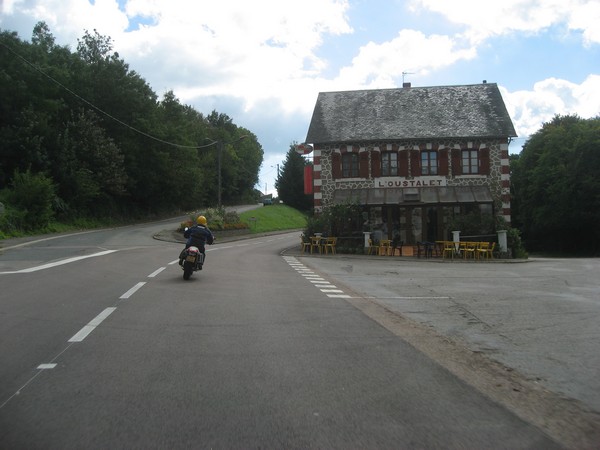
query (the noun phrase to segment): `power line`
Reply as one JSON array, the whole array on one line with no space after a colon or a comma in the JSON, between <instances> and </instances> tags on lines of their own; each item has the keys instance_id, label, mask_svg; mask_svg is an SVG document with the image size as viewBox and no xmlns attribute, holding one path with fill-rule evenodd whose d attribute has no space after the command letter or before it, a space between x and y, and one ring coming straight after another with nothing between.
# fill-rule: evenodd
<instances>
[{"instance_id":1,"label":"power line","mask_svg":"<svg viewBox=\"0 0 600 450\"><path fill-rule=\"evenodd\" d=\"M107 117L131 130L148 138L166 145L187 149L202 149L213 144L202 146L191 146L178 144L160 139L134 127L124 122L108 113L81 96L46 73L34 64L18 53L2 42L0 42L1 45L18 58L38 72L49 79L56 84L64 89L72 95Z\"/></svg>"}]
</instances>

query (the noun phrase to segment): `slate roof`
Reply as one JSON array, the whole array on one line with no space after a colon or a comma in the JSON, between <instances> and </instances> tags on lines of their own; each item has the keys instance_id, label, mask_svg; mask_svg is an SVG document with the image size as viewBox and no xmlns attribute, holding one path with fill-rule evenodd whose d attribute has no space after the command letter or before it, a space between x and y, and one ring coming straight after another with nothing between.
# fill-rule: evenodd
<instances>
[{"instance_id":1,"label":"slate roof","mask_svg":"<svg viewBox=\"0 0 600 450\"><path fill-rule=\"evenodd\" d=\"M391 140L460 138L504 138L517 136L499 90L494 82L474 85L445 86L431 87L410 87L391 89L330 92L319 93L305 142L315 144Z\"/></svg>"}]
</instances>

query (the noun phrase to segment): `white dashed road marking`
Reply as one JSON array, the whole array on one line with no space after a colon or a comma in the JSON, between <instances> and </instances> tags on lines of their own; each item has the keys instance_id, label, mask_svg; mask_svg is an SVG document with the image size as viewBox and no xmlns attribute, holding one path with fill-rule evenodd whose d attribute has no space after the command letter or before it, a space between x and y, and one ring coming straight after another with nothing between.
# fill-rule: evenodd
<instances>
[{"instance_id":1,"label":"white dashed road marking","mask_svg":"<svg viewBox=\"0 0 600 450\"><path fill-rule=\"evenodd\" d=\"M85 326L77 333L71 338L70 338L68 342L80 342L84 340L87 336L111 314L116 310L116 307L109 307L103 311Z\"/></svg>"},{"instance_id":2,"label":"white dashed road marking","mask_svg":"<svg viewBox=\"0 0 600 450\"><path fill-rule=\"evenodd\" d=\"M284 257L284 260L303 277L312 284L329 297L334 298L352 298L352 296L346 294L340 289L312 271L294 257Z\"/></svg>"},{"instance_id":3,"label":"white dashed road marking","mask_svg":"<svg viewBox=\"0 0 600 450\"><path fill-rule=\"evenodd\" d=\"M130 289L125 293L118 298L122 299L127 299L143 286L147 283L145 282L139 282Z\"/></svg>"}]
</instances>

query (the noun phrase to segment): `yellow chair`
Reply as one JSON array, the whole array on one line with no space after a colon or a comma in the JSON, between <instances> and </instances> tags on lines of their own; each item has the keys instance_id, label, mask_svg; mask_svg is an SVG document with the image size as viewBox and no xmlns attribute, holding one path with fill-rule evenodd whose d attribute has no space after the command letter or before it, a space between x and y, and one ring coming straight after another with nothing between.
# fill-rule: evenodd
<instances>
[{"instance_id":1,"label":"yellow chair","mask_svg":"<svg viewBox=\"0 0 600 450\"><path fill-rule=\"evenodd\" d=\"M452 241L443 241L442 244L442 257L446 259L447 255L452 259L453 259L456 251L456 247L454 242Z\"/></svg>"},{"instance_id":2,"label":"yellow chair","mask_svg":"<svg viewBox=\"0 0 600 450\"><path fill-rule=\"evenodd\" d=\"M310 252L312 254L314 249L316 248L320 255L322 252L322 247L321 243L322 239L321 237L311 237Z\"/></svg>"},{"instance_id":3,"label":"yellow chair","mask_svg":"<svg viewBox=\"0 0 600 450\"><path fill-rule=\"evenodd\" d=\"M477 259L481 259L482 255L489 249L490 243L488 242L479 242L476 250L475 257Z\"/></svg>"},{"instance_id":4,"label":"yellow chair","mask_svg":"<svg viewBox=\"0 0 600 450\"><path fill-rule=\"evenodd\" d=\"M391 240L385 239L381 239L379 245L379 250L378 254L381 255L386 256L390 255L391 251Z\"/></svg>"},{"instance_id":5,"label":"yellow chair","mask_svg":"<svg viewBox=\"0 0 600 450\"><path fill-rule=\"evenodd\" d=\"M368 242L369 246L368 247L367 253L368 255L377 254L379 247L375 245L374 244L372 239L369 239Z\"/></svg>"},{"instance_id":6,"label":"yellow chair","mask_svg":"<svg viewBox=\"0 0 600 450\"><path fill-rule=\"evenodd\" d=\"M478 254L479 258L492 259L493 259L493 252L495 248L496 244L495 242L491 243L481 243L487 245L481 245L478 250Z\"/></svg>"},{"instance_id":7,"label":"yellow chair","mask_svg":"<svg viewBox=\"0 0 600 450\"><path fill-rule=\"evenodd\" d=\"M478 246L479 242L465 242L464 248L462 248L463 256L464 259L472 258L475 259L477 251Z\"/></svg>"},{"instance_id":8,"label":"yellow chair","mask_svg":"<svg viewBox=\"0 0 600 450\"><path fill-rule=\"evenodd\" d=\"M300 237L301 241L301 252L303 253L310 249L311 243L303 240L302 236Z\"/></svg>"},{"instance_id":9,"label":"yellow chair","mask_svg":"<svg viewBox=\"0 0 600 450\"><path fill-rule=\"evenodd\" d=\"M327 254L330 249L332 254L336 254L336 249L337 237L328 237L330 238L326 238L325 243L323 246L324 251L325 249L325 254Z\"/></svg>"}]
</instances>

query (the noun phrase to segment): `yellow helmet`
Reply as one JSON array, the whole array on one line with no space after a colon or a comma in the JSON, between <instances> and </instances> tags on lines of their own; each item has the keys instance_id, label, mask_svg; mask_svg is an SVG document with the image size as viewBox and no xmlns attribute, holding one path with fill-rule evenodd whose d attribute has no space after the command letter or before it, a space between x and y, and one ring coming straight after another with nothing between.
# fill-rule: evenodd
<instances>
[{"instance_id":1,"label":"yellow helmet","mask_svg":"<svg viewBox=\"0 0 600 450\"><path fill-rule=\"evenodd\" d=\"M196 221L198 225L201 225L206 226L207 224L207 220L205 216L201 215L197 217Z\"/></svg>"}]
</instances>

